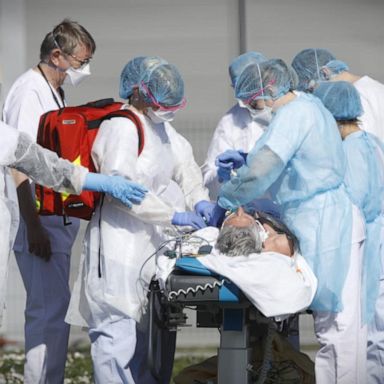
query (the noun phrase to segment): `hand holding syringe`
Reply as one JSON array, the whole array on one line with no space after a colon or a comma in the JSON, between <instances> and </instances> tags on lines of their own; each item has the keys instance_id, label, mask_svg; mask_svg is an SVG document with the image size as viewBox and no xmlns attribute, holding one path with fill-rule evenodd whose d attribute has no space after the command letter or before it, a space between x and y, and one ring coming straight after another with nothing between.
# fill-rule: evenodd
<instances>
[{"instance_id":1,"label":"hand holding syringe","mask_svg":"<svg viewBox=\"0 0 384 384\"><path fill-rule=\"evenodd\" d=\"M236 169L237 169L244 165L246 161L247 154L241 150L227 150L216 157L215 164L218 168L218 171L217 171L219 182L223 182L227 181L232 177L237 175Z\"/></svg>"}]
</instances>

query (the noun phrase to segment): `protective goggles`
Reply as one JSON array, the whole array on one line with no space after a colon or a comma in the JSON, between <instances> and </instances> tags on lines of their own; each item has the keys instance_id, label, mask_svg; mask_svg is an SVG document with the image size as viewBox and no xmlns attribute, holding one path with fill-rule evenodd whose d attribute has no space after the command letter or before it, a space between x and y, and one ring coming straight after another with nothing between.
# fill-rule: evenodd
<instances>
[{"instance_id":1,"label":"protective goggles","mask_svg":"<svg viewBox=\"0 0 384 384\"><path fill-rule=\"evenodd\" d=\"M248 105L257 99L269 99L273 98L270 96L266 96L264 92L266 91L269 86L274 85L276 81L275 80L271 80L266 86L261 88L259 91L254 94L249 98L245 100L243 100L243 103Z\"/></svg>"},{"instance_id":2,"label":"protective goggles","mask_svg":"<svg viewBox=\"0 0 384 384\"><path fill-rule=\"evenodd\" d=\"M180 104L173 106L166 106L162 105L156 100L154 96L150 90L145 84L144 82L141 82L140 86L146 94L150 99L151 103L160 110L163 111L170 111L174 112L185 107L186 103L186 98L185 100L184 96Z\"/></svg>"}]
</instances>

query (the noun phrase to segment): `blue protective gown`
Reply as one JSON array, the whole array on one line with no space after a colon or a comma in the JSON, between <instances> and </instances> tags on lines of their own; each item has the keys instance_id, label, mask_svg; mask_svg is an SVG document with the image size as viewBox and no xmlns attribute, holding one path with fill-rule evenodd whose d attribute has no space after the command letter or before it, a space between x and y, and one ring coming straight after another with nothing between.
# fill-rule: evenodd
<instances>
[{"instance_id":1,"label":"blue protective gown","mask_svg":"<svg viewBox=\"0 0 384 384\"><path fill-rule=\"evenodd\" d=\"M318 99L311 95L296 92L296 98L278 109L268 129L248 155L246 165L240 168L237 175L222 186L219 196L219 203L222 207L233 210L259 196L269 188L274 201L281 205L283 220L299 239L302 254L313 270L318 280L318 289L311 308L318 311L329 311L338 312L342 310L341 294L349 266L352 223L352 204L348 196L343 183L346 165L341 139L334 118Z\"/></svg>"},{"instance_id":2,"label":"blue protective gown","mask_svg":"<svg viewBox=\"0 0 384 384\"><path fill-rule=\"evenodd\" d=\"M375 312L375 304L378 296L379 288L381 267L380 252L382 244L381 234L383 223L384 201L383 203L384 181L384 152L382 143L375 136L363 131L358 131L347 136L343 142L343 147L346 155L347 163L345 182L347 189L354 204L360 208L364 216L366 223L366 235L363 264L362 289L362 307L363 321L369 323Z\"/></svg>"}]
</instances>

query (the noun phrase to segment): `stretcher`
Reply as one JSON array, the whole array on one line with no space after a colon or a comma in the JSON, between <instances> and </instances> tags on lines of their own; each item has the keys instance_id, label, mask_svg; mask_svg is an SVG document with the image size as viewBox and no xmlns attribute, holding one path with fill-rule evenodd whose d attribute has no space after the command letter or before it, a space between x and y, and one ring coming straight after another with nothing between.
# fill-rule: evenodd
<instances>
[{"instance_id":1,"label":"stretcher","mask_svg":"<svg viewBox=\"0 0 384 384\"><path fill-rule=\"evenodd\" d=\"M162 290L157 280L152 281L149 296L149 336L148 363L152 373L160 383L170 383L177 331L181 326L187 326L187 316L184 311L188 307L196 310L196 326L220 329L220 344L218 350L218 384L238 384L263 383L268 372L269 362L271 358L271 343L267 343L271 330L277 329L286 336L293 335L294 342L298 349L298 315L293 316L281 322L263 316L234 284L228 280L211 272L194 257L181 257L176 260L175 269L169 276ZM251 343L260 342L265 344L263 364L257 370L251 364Z\"/></svg>"}]
</instances>

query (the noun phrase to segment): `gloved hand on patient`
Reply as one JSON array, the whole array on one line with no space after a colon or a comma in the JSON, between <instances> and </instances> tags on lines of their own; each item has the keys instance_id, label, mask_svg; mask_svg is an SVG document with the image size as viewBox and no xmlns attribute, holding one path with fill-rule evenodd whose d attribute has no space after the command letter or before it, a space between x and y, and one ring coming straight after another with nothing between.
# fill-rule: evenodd
<instances>
[{"instance_id":1,"label":"gloved hand on patient","mask_svg":"<svg viewBox=\"0 0 384 384\"><path fill-rule=\"evenodd\" d=\"M200 229L206 227L207 225L203 218L201 216L194 212L176 212L173 217L172 219L172 223L173 225L184 226L189 226L195 229Z\"/></svg>"},{"instance_id":2,"label":"gloved hand on patient","mask_svg":"<svg viewBox=\"0 0 384 384\"><path fill-rule=\"evenodd\" d=\"M230 180L231 172L235 169L239 168L245 164L247 156L247 154L241 150L227 150L216 157L215 164L218 168L217 175L218 173L218 178L219 182L222 182Z\"/></svg>"},{"instance_id":3,"label":"gloved hand on patient","mask_svg":"<svg viewBox=\"0 0 384 384\"><path fill-rule=\"evenodd\" d=\"M199 215L204 219L206 223L209 223L211 219L213 212L214 209L216 205L215 203L206 200L202 200L197 203L196 203L194 208L195 212Z\"/></svg>"}]
</instances>

